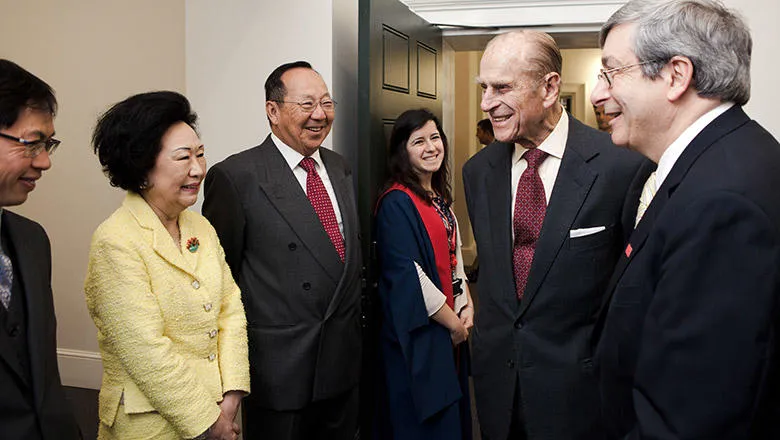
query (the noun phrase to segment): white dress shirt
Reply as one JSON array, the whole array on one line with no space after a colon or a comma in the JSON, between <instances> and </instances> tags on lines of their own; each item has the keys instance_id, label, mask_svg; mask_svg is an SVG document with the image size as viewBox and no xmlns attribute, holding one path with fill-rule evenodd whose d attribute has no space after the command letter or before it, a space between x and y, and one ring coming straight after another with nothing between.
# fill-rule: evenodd
<instances>
[{"instance_id":1,"label":"white dress shirt","mask_svg":"<svg viewBox=\"0 0 780 440\"><path fill-rule=\"evenodd\" d=\"M549 156L539 165L538 171L544 187L546 200L549 203L550 198L565 150L566 142L568 138L569 122L567 113L563 111L559 120L552 132L547 137L537 148L549 154ZM513 219L514 217L517 191L517 187L521 176L527 167L527 163L522 156L529 150L518 144L515 144L515 149L512 156L511 177L511 213ZM512 239L514 243L514 229L512 226Z\"/></svg>"},{"instance_id":2,"label":"white dress shirt","mask_svg":"<svg viewBox=\"0 0 780 440\"><path fill-rule=\"evenodd\" d=\"M300 167L300 162L305 156L284 143L272 133L271 139L288 164L303 190L306 194L306 183L308 174L306 170ZM323 183L334 209L339 229L343 238L344 234L343 222L338 203L326 168L323 163L318 149L310 156L315 162L315 168Z\"/></svg>"},{"instance_id":3,"label":"white dress shirt","mask_svg":"<svg viewBox=\"0 0 780 440\"><path fill-rule=\"evenodd\" d=\"M708 125L715 119L733 106L734 102L725 102L699 117L696 121L683 131L680 135L664 152L659 160L656 172L656 183L655 192L658 190L676 162L693 139Z\"/></svg>"}]
</instances>

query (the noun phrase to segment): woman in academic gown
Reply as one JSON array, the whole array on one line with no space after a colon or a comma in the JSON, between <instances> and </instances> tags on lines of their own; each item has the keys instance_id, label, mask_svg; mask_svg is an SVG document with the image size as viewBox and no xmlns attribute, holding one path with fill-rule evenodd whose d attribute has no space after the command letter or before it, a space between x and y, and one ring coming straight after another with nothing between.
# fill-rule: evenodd
<instances>
[{"instance_id":1,"label":"woman in academic gown","mask_svg":"<svg viewBox=\"0 0 780 440\"><path fill-rule=\"evenodd\" d=\"M437 117L425 109L405 111L396 121L390 139L389 179L379 200L376 217L377 247L380 271L379 290L382 314L379 345L381 374L376 437L380 439L429 440L441 439L456 440L471 438L471 420L468 390L468 333L473 324L473 305L463 268L458 227L451 206L452 198L449 184L447 141Z\"/></svg>"}]
</instances>

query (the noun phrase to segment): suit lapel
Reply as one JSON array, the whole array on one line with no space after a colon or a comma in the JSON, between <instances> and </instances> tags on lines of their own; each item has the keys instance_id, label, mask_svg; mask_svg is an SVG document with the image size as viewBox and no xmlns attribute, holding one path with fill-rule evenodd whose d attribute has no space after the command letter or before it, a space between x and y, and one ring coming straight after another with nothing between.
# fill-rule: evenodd
<instances>
[{"instance_id":1,"label":"suit lapel","mask_svg":"<svg viewBox=\"0 0 780 440\"><path fill-rule=\"evenodd\" d=\"M513 276L512 249L513 245L512 241L511 182L512 153L514 149L514 144L504 143L497 143L489 160L491 170L485 175L488 204L487 221L484 223L491 227L490 238L495 253L498 257L493 263L502 266L497 268L494 273L505 274L506 280L497 284L511 286L502 297L495 300L505 303L504 310L510 310L514 314L518 307Z\"/></svg>"},{"instance_id":2,"label":"suit lapel","mask_svg":"<svg viewBox=\"0 0 780 440\"><path fill-rule=\"evenodd\" d=\"M284 158L272 141L269 136L257 151L261 157L257 160L259 186L268 195L268 199L275 207L294 232L332 279L337 283L340 278L344 268L335 248L330 240L310 202Z\"/></svg>"},{"instance_id":3,"label":"suit lapel","mask_svg":"<svg viewBox=\"0 0 780 440\"><path fill-rule=\"evenodd\" d=\"M565 150L548 206L539 239L537 243L526 289L520 308L519 316L527 310L537 293L560 250L598 174L587 162L598 155L598 151L590 147L585 133L581 133L582 129L574 118L569 117L570 128Z\"/></svg>"},{"instance_id":4,"label":"suit lapel","mask_svg":"<svg viewBox=\"0 0 780 440\"><path fill-rule=\"evenodd\" d=\"M157 216L141 196L134 193L128 192L122 206L129 210L140 226L148 231L151 236L151 245L155 252L162 258L172 265L194 277L195 273L196 257L185 256L177 246ZM186 246L186 241L191 237L192 231L188 222L184 220L185 215L179 215L180 234L182 242L182 246Z\"/></svg>"},{"instance_id":5,"label":"suit lapel","mask_svg":"<svg viewBox=\"0 0 780 440\"><path fill-rule=\"evenodd\" d=\"M358 258L349 258L356 254L359 243L351 238L358 236L354 228L358 227L351 213L356 212L351 188L352 182L351 177L342 165L341 161L334 160L333 152L324 148L320 148L320 154L330 179L340 209L343 225L346 250L345 261L340 269L341 273L340 280L326 312L325 319L329 318L337 309L342 299L348 294L342 286L349 281L348 274L352 273L354 265L362 265Z\"/></svg>"},{"instance_id":6,"label":"suit lapel","mask_svg":"<svg viewBox=\"0 0 780 440\"><path fill-rule=\"evenodd\" d=\"M606 312L606 307L610 302L616 286L629 264L641 250L656 220L680 183L698 158L716 141L750 121L749 117L744 112L741 107L735 105L717 118L698 134L685 149L671 169L630 238L629 243L620 258L613 273L607 288L608 295L605 295L602 305L602 314Z\"/></svg>"},{"instance_id":7,"label":"suit lapel","mask_svg":"<svg viewBox=\"0 0 780 440\"><path fill-rule=\"evenodd\" d=\"M52 300L48 295L50 288L50 273L40 273L45 261L49 261L50 255L46 255L47 249L36 246L39 240L30 240L24 225L16 215L4 215L3 222L8 228L8 236L16 252L16 258L14 262L20 275L27 308L27 330L30 364L30 374L36 407L41 408L44 396L43 391L47 350L51 348L46 346L46 327L51 324L42 321L54 315L52 310L47 309L53 307Z\"/></svg>"}]
</instances>

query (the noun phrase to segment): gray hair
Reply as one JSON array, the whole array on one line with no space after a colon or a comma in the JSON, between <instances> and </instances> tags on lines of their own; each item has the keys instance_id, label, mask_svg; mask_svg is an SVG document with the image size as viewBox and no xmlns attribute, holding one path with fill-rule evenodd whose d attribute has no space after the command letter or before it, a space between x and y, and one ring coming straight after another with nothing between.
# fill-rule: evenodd
<instances>
[{"instance_id":1,"label":"gray hair","mask_svg":"<svg viewBox=\"0 0 780 440\"><path fill-rule=\"evenodd\" d=\"M636 23L637 28L633 43L635 53L640 62L649 62L641 66L644 76L653 79L658 77L661 69L673 56L684 56L690 59L694 67L693 84L700 96L734 102L742 106L750 99L750 67L752 44L749 28L737 13L728 9L718 0L632 0L614 13L602 27L600 35L600 44L602 48L610 31L618 25Z\"/></svg>"}]
</instances>

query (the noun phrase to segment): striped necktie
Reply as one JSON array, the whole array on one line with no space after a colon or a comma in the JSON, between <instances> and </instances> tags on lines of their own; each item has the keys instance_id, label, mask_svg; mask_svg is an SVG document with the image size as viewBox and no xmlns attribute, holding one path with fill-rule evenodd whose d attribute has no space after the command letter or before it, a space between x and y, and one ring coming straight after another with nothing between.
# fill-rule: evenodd
<instances>
[{"instance_id":1,"label":"striped necktie","mask_svg":"<svg viewBox=\"0 0 780 440\"><path fill-rule=\"evenodd\" d=\"M641 194L635 222L635 227L637 226L650 204L652 200L656 193L656 172L652 172L645 183Z\"/></svg>"}]
</instances>

